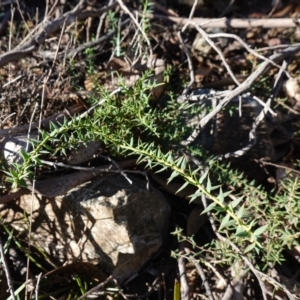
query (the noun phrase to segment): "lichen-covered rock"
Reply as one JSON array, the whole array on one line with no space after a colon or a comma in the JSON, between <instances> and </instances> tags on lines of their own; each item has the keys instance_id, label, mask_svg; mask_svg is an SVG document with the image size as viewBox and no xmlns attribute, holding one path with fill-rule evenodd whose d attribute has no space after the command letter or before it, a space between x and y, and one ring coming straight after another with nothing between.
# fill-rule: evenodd
<instances>
[{"instance_id":1,"label":"lichen-covered rock","mask_svg":"<svg viewBox=\"0 0 300 300\"><path fill-rule=\"evenodd\" d=\"M24 217L24 211L29 215L32 206L33 210L32 239L33 244L48 254L57 263L62 264L76 262L86 262L100 265L106 271L113 274L120 282L137 271L159 249L168 231L168 226L170 211L170 207L160 192L152 188L147 189L146 182L131 176L132 185L122 175L111 175L109 176L99 177L70 191L67 195L50 199L45 197L25 195L16 203L3 206L1 210L1 215L5 223L9 223L20 233L28 234L28 223Z\"/></svg>"}]
</instances>

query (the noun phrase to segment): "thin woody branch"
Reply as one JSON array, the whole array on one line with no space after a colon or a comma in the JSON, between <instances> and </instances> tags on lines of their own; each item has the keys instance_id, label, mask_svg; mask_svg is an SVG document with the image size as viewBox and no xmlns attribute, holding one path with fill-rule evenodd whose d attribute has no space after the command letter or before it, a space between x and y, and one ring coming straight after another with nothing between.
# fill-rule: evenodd
<instances>
[{"instance_id":1,"label":"thin woody branch","mask_svg":"<svg viewBox=\"0 0 300 300\"><path fill-rule=\"evenodd\" d=\"M245 19L233 18L227 18L222 18L217 19L205 18L193 18L192 21L203 28L209 28L213 27L222 28L249 28L253 27L270 28L276 28L280 27L281 28L285 27L286 28L295 27L299 26L300 19L284 18L275 18L263 19L249 18ZM175 17L156 14L149 14L148 17L156 19L163 19L172 21L179 24L184 25L190 22L191 20L187 18L181 18Z\"/></svg>"},{"instance_id":2,"label":"thin woody branch","mask_svg":"<svg viewBox=\"0 0 300 300\"><path fill-rule=\"evenodd\" d=\"M85 19L89 17L97 17L106 11L115 8L116 3L109 6L105 6L105 7L101 9L89 10L82 10L81 6L77 6L71 11L64 14L60 17L49 22L47 20L43 21L45 25L41 27L39 31L26 43L0 56L0 68L7 64L11 62L25 57L34 51L38 50L38 48L46 39L50 35L54 32L60 29L63 25L68 26L76 20L80 20Z\"/></svg>"}]
</instances>

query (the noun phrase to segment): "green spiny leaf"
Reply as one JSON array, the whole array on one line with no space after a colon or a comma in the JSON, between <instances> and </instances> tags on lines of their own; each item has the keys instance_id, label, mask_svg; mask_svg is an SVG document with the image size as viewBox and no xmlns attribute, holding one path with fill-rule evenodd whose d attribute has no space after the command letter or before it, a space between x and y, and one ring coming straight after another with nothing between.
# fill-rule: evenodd
<instances>
[{"instance_id":1,"label":"green spiny leaf","mask_svg":"<svg viewBox=\"0 0 300 300\"><path fill-rule=\"evenodd\" d=\"M198 189L195 193L189 196L191 198L190 202L194 201L195 199L201 197L203 194L203 192L199 190Z\"/></svg>"},{"instance_id":2,"label":"green spiny leaf","mask_svg":"<svg viewBox=\"0 0 300 300\"><path fill-rule=\"evenodd\" d=\"M207 178L206 190L207 188L208 193L212 192L211 191L212 185L211 187L211 182L209 176Z\"/></svg>"},{"instance_id":3,"label":"green spiny leaf","mask_svg":"<svg viewBox=\"0 0 300 300\"><path fill-rule=\"evenodd\" d=\"M182 190L187 186L188 186L189 182L185 182L176 192L176 194Z\"/></svg>"},{"instance_id":4,"label":"green spiny leaf","mask_svg":"<svg viewBox=\"0 0 300 300\"><path fill-rule=\"evenodd\" d=\"M176 171L173 171L170 177L168 178L167 183L170 183L173 179L179 175Z\"/></svg>"},{"instance_id":5,"label":"green spiny leaf","mask_svg":"<svg viewBox=\"0 0 300 300\"><path fill-rule=\"evenodd\" d=\"M235 208L238 204L239 206L239 204L243 199L245 197L241 197L237 198L230 203L232 208Z\"/></svg>"},{"instance_id":6,"label":"green spiny leaf","mask_svg":"<svg viewBox=\"0 0 300 300\"><path fill-rule=\"evenodd\" d=\"M213 202L205 208L202 212L201 214L203 214L209 212L215 208L216 207L216 203L214 202Z\"/></svg>"},{"instance_id":7,"label":"green spiny leaf","mask_svg":"<svg viewBox=\"0 0 300 300\"><path fill-rule=\"evenodd\" d=\"M228 215L226 215L223 219L219 228L219 230L220 230L228 226L228 223L230 219L230 216Z\"/></svg>"},{"instance_id":8,"label":"green spiny leaf","mask_svg":"<svg viewBox=\"0 0 300 300\"><path fill-rule=\"evenodd\" d=\"M202 175L199 180L199 183L202 184L205 179L206 179L208 175L209 169L207 169Z\"/></svg>"},{"instance_id":9,"label":"green spiny leaf","mask_svg":"<svg viewBox=\"0 0 300 300\"><path fill-rule=\"evenodd\" d=\"M249 252L254 249L256 245L254 244L256 243L250 243L252 244L248 245L244 251L245 254Z\"/></svg>"},{"instance_id":10,"label":"green spiny leaf","mask_svg":"<svg viewBox=\"0 0 300 300\"><path fill-rule=\"evenodd\" d=\"M244 205L242 205L239 210L237 214L237 216L240 220L241 219L244 217Z\"/></svg>"},{"instance_id":11,"label":"green spiny leaf","mask_svg":"<svg viewBox=\"0 0 300 300\"><path fill-rule=\"evenodd\" d=\"M268 225L267 223L266 225L264 225L256 229L253 234L254 235L258 237L259 236L267 229Z\"/></svg>"}]
</instances>

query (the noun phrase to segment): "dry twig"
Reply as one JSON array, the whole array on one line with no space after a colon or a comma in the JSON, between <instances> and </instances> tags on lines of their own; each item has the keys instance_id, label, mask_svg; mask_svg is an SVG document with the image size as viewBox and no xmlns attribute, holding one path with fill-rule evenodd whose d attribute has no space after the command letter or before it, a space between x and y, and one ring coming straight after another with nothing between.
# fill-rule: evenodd
<instances>
[{"instance_id":1,"label":"dry twig","mask_svg":"<svg viewBox=\"0 0 300 300\"><path fill-rule=\"evenodd\" d=\"M185 260L186 259L182 256L181 255L178 259L178 266L180 282L180 287L181 299L184 300L189 300L189 288L186 275Z\"/></svg>"},{"instance_id":2,"label":"dry twig","mask_svg":"<svg viewBox=\"0 0 300 300\"><path fill-rule=\"evenodd\" d=\"M190 55L189 51L186 46L182 38L181 31L178 31L178 36L183 48L188 60L188 64L190 72L190 81L186 88L184 90L182 94L185 95L192 86L194 84L195 80L194 67L193 69L192 59Z\"/></svg>"},{"instance_id":3,"label":"dry twig","mask_svg":"<svg viewBox=\"0 0 300 300\"><path fill-rule=\"evenodd\" d=\"M49 22L45 19L41 25L42 28L27 42L22 45L18 46L14 49L0 56L0 67L2 67L8 63L13 61L18 60L30 54L34 51L37 51L39 46L44 42L47 37L60 28L65 24L67 26L72 23L76 20L80 20L85 19L89 17L97 17L103 13L116 7L116 3L110 6L107 6L101 9L87 10L82 10L82 3L85 1L81 1L73 10L64 14L60 17Z\"/></svg>"},{"instance_id":4,"label":"dry twig","mask_svg":"<svg viewBox=\"0 0 300 300\"><path fill-rule=\"evenodd\" d=\"M83 295L76 299L77 300L86 299L87 296L92 294L92 293L97 291L102 288L107 284L113 280L113 277L111 276L110 275L107 279L91 289Z\"/></svg>"},{"instance_id":5,"label":"dry twig","mask_svg":"<svg viewBox=\"0 0 300 300\"><path fill-rule=\"evenodd\" d=\"M152 51L151 43L150 43L149 39L139 23L138 22L127 7L126 6L122 0L117 0L117 1L122 9L128 14L135 24L145 40L149 48L150 53L150 57L152 57L153 54Z\"/></svg>"},{"instance_id":6,"label":"dry twig","mask_svg":"<svg viewBox=\"0 0 300 300\"><path fill-rule=\"evenodd\" d=\"M191 135L184 141L182 141L182 145L186 146L193 142L207 123L223 109L232 99L248 89L258 77L267 71L270 66L269 61L264 61L243 83L233 90L222 100L219 103L212 111L202 118L196 127ZM284 50L280 53L273 54L270 58L270 60L277 61L283 60L283 59L300 51L300 44L295 46L291 46Z\"/></svg>"},{"instance_id":7,"label":"dry twig","mask_svg":"<svg viewBox=\"0 0 300 300\"><path fill-rule=\"evenodd\" d=\"M252 148L256 143L256 130L258 126L265 117L270 108L272 100L274 99L274 96L270 96L263 108L259 114L256 118L252 125L252 127L249 133L249 143L245 146L237 151L231 152L221 156L220 158L222 159L226 159L232 157L238 157L242 156ZM274 91L278 92L280 85L281 78L288 64L284 61L281 68L280 69L273 88Z\"/></svg>"},{"instance_id":8,"label":"dry twig","mask_svg":"<svg viewBox=\"0 0 300 300\"><path fill-rule=\"evenodd\" d=\"M9 291L12 299L15 300L16 300L14 290L11 276L9 270L9 268L6 261L4 253L2 241L1 236L0 239L0 255L2 264L5 272L8 288Z\"/></svg>"},{"instance_id":9,"label":"dry twig","mask_svg":"<svg viewBox=\"0 0 300 300\"><path fill-rule=\"evenodd\" d=\"M190 22L186 24L193 25L202 36L209 45L217 52L221 59L228 73L238 87L240 84L240 83L237 79L233 73L224 56L222 52L215 44L211 39L209 36L197 23L193 22L190 21Z\"/></svg>"},{"instance_id":10,"label":"dry twig","mask_svg":"<svg viewBox=\"0 0 300 300\"><path fill-rule=\"evenodd\" d=\"M244 19L232 18L234 19L226 18L213 19L205 18L192 18L193 22L203 28L251 28L255 27L266 28L273 28L284 27L288 28L297 27L299 23L299 19L285 18L280 18L260 19L254 18ZM184 25L190 22L190 20L186 18L179 18L175 17L156 14L148 14L147 17L155 19L163 19L172 21L182 25Z\"/></svg>"},{"instance_id":11,"label":"dry twig","mask_svg":"<svg viewBox=\"0 0 300 300\"><path fill-rule=\"evenodd\" d=\"M191 262L192 261L196 268L200 276L205 288L207 296L208 296L209 300L214 300L214 298L210 288L209 284L207 280L203 269L199 263L193 258L190 258Z\"/></svg>"}]
</instances>

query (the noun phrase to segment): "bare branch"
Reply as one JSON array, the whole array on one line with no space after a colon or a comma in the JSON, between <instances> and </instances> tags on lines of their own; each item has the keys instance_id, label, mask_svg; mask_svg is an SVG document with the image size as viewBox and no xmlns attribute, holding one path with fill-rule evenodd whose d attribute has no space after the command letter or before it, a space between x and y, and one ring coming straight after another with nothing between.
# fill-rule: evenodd
<instances>
[{"instance_id":1,"label":"bare branch","mask_svg":"<svg viewBox=\"0 0 300 300\"><path fill-rule=\"evenodd\" d=\"M206 18L193 18L192 21L203 28L229 28L227 27L234 28L249 28L254 27L269 28L286 27L290 28L291 27L295 27L299 26L300 19L284 18L257 19L257 18L242 19L234 18L233 19L227 18L212 19ZM148 14L147 16L150 18L161 19L165 19L184 25L191 21L187 18L181 18L169 16L154 14Z\"/></svg>"},{"instance_id":2,"label":"bare branch","mask_svg":"<svg viewBox=\"0 0 300 300\"><path fill-rule=\"evenodd\" d=\"M184 300L189 300L189 288L187 280L186 272L185 261L184 257L180 256L178 259L178 266L180 281L180 287L181 299Z\"/></svg>"},{"instance_id":3,"label":"bare branch","mask_svg":"<svg viewBox=\"0 0 300 300\"><path fill-rule=\"evenodd\" d=\"M11 294L11 299L16 300L14 291L13 287L12 280L9 270L9 268L6 261L4 253L2 241L0 236L0 254L1 260L3 267L4 270L6 275L7 282L10 294Z\"/></svg>"},{"instance_id":4,"label":"bare branch","mask_svg":"<svg viewBox=\"0 0 300 300\"><path fill-rule=\"evenodd\" d=\"M235 97L239 95L243 92L247 90L260 75L267 71L270 66L270 60L274 61L274 62L282 60L287 57L296 53L300 51L300 44L294 45L296 46L291 46L284 50L280 53L277 53L271 56L270 59L262 63L243 83L233 90L221 100L219 104L213 110L200 120L200 121L189 138L181 143L183 145L189 145L200 133L203 127L215 116Z\"/></svg>"},{"instance_id":5,"label":"bare branch","mask_svg":"<svg viewBox=\"0 0 300 300\"><path fill-rule=\"evenodd\" d=\"M191 262L192 261L196 268L200 276L205 288L207 296L208 296L209 300L214 300L214 298L209 285L203 269L199 263L193 258L190 258Z\"/></svg>"},{"instance_id":6,"label":"bare branch","mask_svg":"<svg viewBox=\"0 0 300 300\"><path fill-rule=\"evenodd\" d=\"M26 56L34 51L38 50L38 48L45 40L49 35L58 30L65 24L66 27L76 20L80 20L85 19L89 17L97 17L106 11L115 8L116 3L112 5L101 8L103 9L87 10L82 11L82 8L80 4L82 0L73 10L64 14L60 17L49 22L47 20L43 21L44 23L40 30L26 43L0 56L0 67L2 67L8 63L22 58Z\"/></svg>"}]
</instances>

